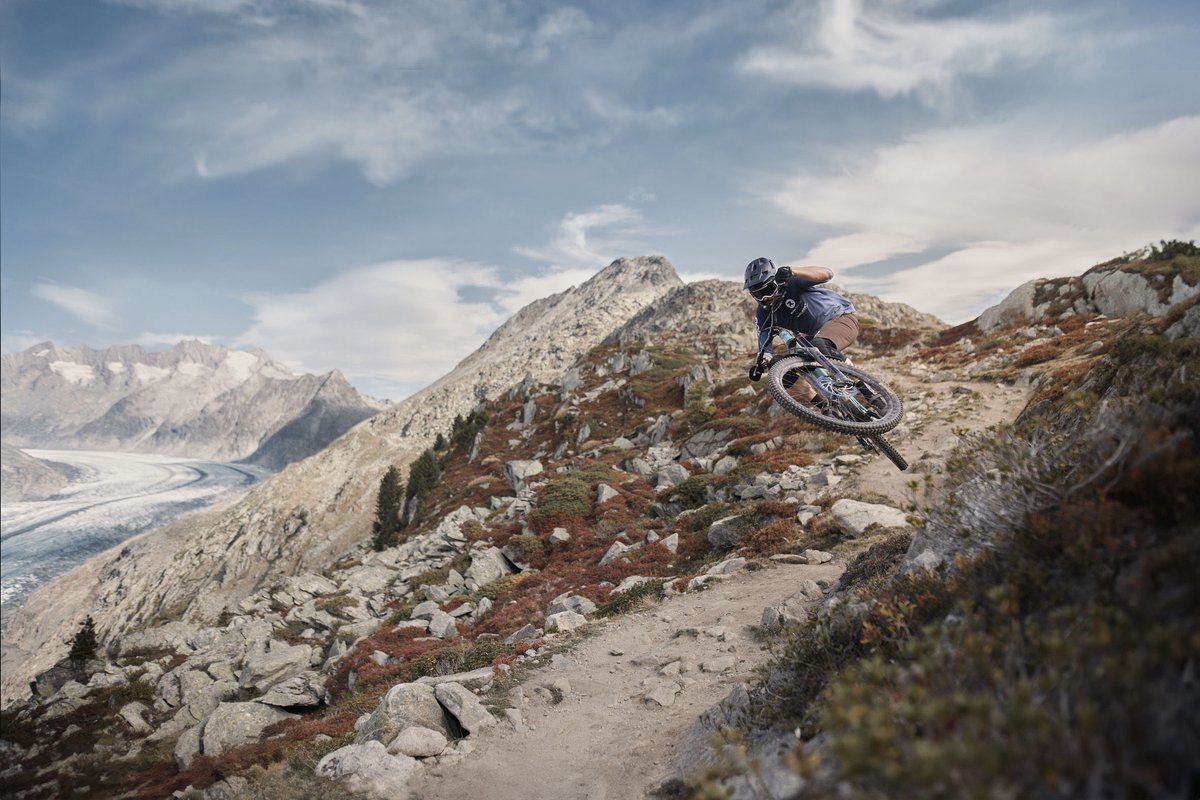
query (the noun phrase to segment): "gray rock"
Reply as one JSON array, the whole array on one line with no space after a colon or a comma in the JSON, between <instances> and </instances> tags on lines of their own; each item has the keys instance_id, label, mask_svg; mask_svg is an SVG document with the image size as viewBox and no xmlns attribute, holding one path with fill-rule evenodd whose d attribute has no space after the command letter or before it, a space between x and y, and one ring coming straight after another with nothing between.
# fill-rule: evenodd
<instances>
[{"instance_id":1,"label":"gray rock","mask_svg":"<svg viewBox=\"0 0 1200 800\"><path fill-rule=\"evenodd\" d=\"M615 595L620 594L642 584L656 579L651 577L639 576L629 576L624 579L612 590L611 595Z\"/></svg>"},{"instance_id":2,"label":"gray rock","mask_svg":"<svg viewBox=\"0 0 1200 800\"><path fill-rule=\"evenodd\" d=\"M264 729L277 723L297 716L270 706L254 702L235 702L220 704L205 720L200 738L201 752L206 755L213 756L244 743L258 740Z\"/></svg>"},{"instance_id":3,"label":"gray rock","mask_svg":"<svg viewBox=\"0 0 1200 800\"><path fill-rule=\"evenodd\" d=\"M732 433L728 428L719 430L704 430L692 436L682 445L680 458L686 460L710 457L723 450Z\"/></svg>"},{"instance_id":4,"label":"gray rock","mask_svg":"<svg viewBox=\"0 0 1200 800\"><path fill-rule=\"evenodd\" d=\"M417 762L409 756L389 753L381 742L371 741L366 743L349 745L327 754L317 765L315 773L320 776L346 781L351 790L368 792L380 797L409 797L407 786L417 767Z\"/></svg>"},{"instance_id":5,"label":"gray rock","mask_svg":"<svg viewBox=\"0 0 1200 800\"><path fill-rule=\"evenodd\" d=\"M437 685L434 689L437 701L451 714L468 733L476 733L495 724L496 720L470 690L457 683L450 682Z\"/></svg>"},{"instance_id":6,"label":"gray rock","mask_svg":"<svg viewBox=\"0 0 1200 800\"><path fill-rule=\"evenodd\" d=\"M721 673L733 670L736 666L737 662L737 657L732 655L713 657L701 663L701 671L709 673Z\"/></svg>"},{"instance_id":7,"label":"gray rock","mask_svg":"<svg viewBox=\"0 0 1200 800\"><path fill-rule=\"evenodd\" d=\"M229 776L207 788L203 794L204 800L240 800L244 797L249 786L249 780L239 776Z\"/></svg>"},{"instance_id":8,"label":"gray rock","mask_svg":"<svg viewBox=\"0 0 1200 800\"><path fill-rule=\"evenodd\" d=\"M152 732L152 726L144 720L144 715L149 709L146 705L140 702L134 701L123 706L117 714L129 727L134 736L145 736Z\"/></svg>"},{"instance_id":9,"label":"gray rock","mask_svg":"<svg viewBox=\"0 0 1200 800\"><path fill-rule=\"evenodd\" d=\"M713 473L717 475L726 475L733 471L738 466L738 459L732 456L726 455L717 460L713 467Z\"/></svg>"},{"instance_id":10,"label":"gray rock","mask_svg":"<svg viewBox=\"0 0 1200 800\"><path fill-rule=\"evenodd\" d=\"M435 612L429 622L429 630L430 634L442 639L458 637L458 633L454 617L440 610Z\"/></svg>"},{"instance_id":11,"label":"gray rock","mask_svg":"<svg viewBox=\"0 0 1200 800\"><path fill-rule=\"evenodd\" d=\"M548 542L552 544L563 544L571 540L571 536L568 530L557 526L548 537Z\"/></svg>"},{"instance_id":12,"label":"gray rock","mask_svg":"<svg viewBox=\"0 0 1200 800\"><path fill-rule=\"evenodd\" d=\"M598 564L601 566L605 565L629 552L632 548L625 544L615 540Z\"/></svg>"},{"instance_id":13,"label":"gray rock","mask_svg":"<svg viewBox=\"0 0 1200 800\"><path fill-rule=\"evenodd\" d=\"M671 535L663 539L659 542L661 546L667 549L670 553L675 554L677 553L679 544L679 537L678 533L672 533Z\"/></svg>"},{"instance_id":14,"label":"gray rock","mask_svg":"<svg viewBox=\"0 0 1200 800\"><path fill-rule=\"evenodd\" d=\"M187 769L200 751L202 725L195 725L182 733L176 742L174 750L174 758L178 770Z\"/></svg>"},{"instance_id":15,"label":"gray rock","mask_svg":"<svg viewBox=\"0 0 1200 800\"><path fill-rule=\"evenodd\" d=\"M547 608L546 615L553 615L565 611L573 611L584 616L594 613L597 607L591 600L580 595L565 593L551 601Z\"/></svg>"},{"instance_id":16,"label":"gray rock","mask_svg":"<svg viewBox=\"0 0 1200 800\"><path fill-rule=\"evenodd\" d=\"M805 549L802 554L808 564L823 564L833 561L833 556L830 552L812 549Z\"/></svg>"},{"instance_id":17,"label":"gray rock","mask_svg":"<svg viewBox=\"0 0 1200 800\"><path fill-rule=\"evenodd\" d=\"M597 503L602 504L612 499L619 497L620 493L609 485L601 483L597 487Z\"/></svg>"},{"instance_id":18,"label":"gray rock","mask_svg":"<svg viewBox=\"0 0 1200 800\"><path fill-rule=\"evenodd\" d=\"M744 569L747 563L747 559L740 557L736 557L725 560L714 565L707 570L705 574L709 576L725 576Z\"/></svg>"},{"instance_id":19,"label":"gray rock","mask_svg":"<svg viewBox=\"0 0 1200 800\"><path fill-rule=\"evenodd\" d=\"M688 470L678 463L672 463L664 466L659 469L657 475L657 484L656 489L659 491L675 487L691 476Z\"/></svg>"},{"instance_id":20,"label":"gray rock","mask_svg":"<svg viewBox=\"0 0 1200 800\"><path fill-rule=\"evenodd\" d=\"M587 621L585 617L573 611L565 611L550 615L546 618L545 627L546 631L570 632L586 625Z\"/></svg>"},{"instance_id":21,"label":"gray rock","mask_svg":"<svg viewBox=\"0 0 1200 800\"><path fill-rule=\"evenodd\" d=\"M542 462L534 460L514 460L506 463L504 467L505 478L516 493L526 487L526 479L541 474L544 470Z\"/></svg>"},{"instance_id":22,"label":"gray rock","mask_svg":"<svg viewBox=\"0 0 1200 800\"><path fill-rule=\"evenodd\" d=\"M716 520L710 526L707 533L708 540L714 547L727 550L737 546L745 535L745 526L740 515L733 515Z\"/></svg>"},{"instance_id":23,"label":"gray rock","mask_svg":"<svg viewBox=\"0 0 1200 800\"><path fill-rule=\"evenodd\" d=\"M639 475L644 478L649 478L654 475L656 471L653 465L644 459L639 457L634 457L623 462L622 469L628 472Z\"/></svg>"},{"instance_id":24,"label":"gray rock","mask_svg":"<svg viewBox=\"0 0 1200 800\"><path fill-rule=\"evenodd\" d=\"M256 702L283 708L300 707L315 707L323 703L326 695L321 676L313 671L306 671L272 687L262 696L256 699Z\"/></svg>"},{"instance_id":25,"label":"gray rock","mask_svg":"<svg viewBox=\"0 0 1200 800\"><path fill-rule=\"evenodd\" d=\"M644 696L644 700L649 703L665 708L673 705L678 694L681 690L680 685L674 682L666 681L657 684L649 691Z\"/></svg>"},{"instance_id":26,"label":"gray rock","mask_svg":"<svg viewBox=\"0 0 1200 800\"><path fill-rule=\"evenodd\" d=\"M401 731L387 746L387 752L393 754L401 754L416 758L426 758L440 755L445 749L448 743L446 736L440 731L418 726L412 726Z\"/></svg>"},{"instance_id":27,"label":"gray rock","mask_svg":"<svg viewBox=\"0 0 1200 800\"><path fill-rule=\"evenodd\" d=\"M440 676L432 675L419 678L417 683L435 686L441 683L452 682L471 688L481 688L493 682L495 678L495 672L491 665L471 671Z\"/></svg>"},{"instance_id":28,"label":"gray rock","mask_svg":"<svg viewBox=\"0 0 1200 800\"><path fill-rule=\"evenodd\" d=\"M247 652L239 683L242 688L253 688L261 691L309 669L313 649L307 645L288 645L275 639L258 643Z\"/></svg>"},{"instance_id":29,"label":"gray rock","mask_svg":"<svg viewBox=\"0 0 1200 800\"><path fill-rule=\"evenodd\" d=\"M417 683L398 684L391 688L361 727L357 726L356 744L370 741L389 742L405 727L420 726L440 731L449 737L452 732L444 711L436 699L434 686Z\"/></svg>"},{"instance_id":30,"label":"gray rock","mask_svg":"<svg viewBox=\"0 0 1200 800\"><path fill-rule=\"evenodd\" d=\"M465 577L468 586L477 589L497 579L514 573L514 570L499 548L492 547L472 553L472 560Z\"/></svg>"},{"instance_id":31,"label":"gray rock","mask_svg":"<svg viewBox=\"0 0 1200 800\"><path fill-rule=\"evenodd\" d=\"M1021 285L1015 289L1003 300L998 305L988 308L978 317L977 324L981 331L987 332L997 328L1030 320L1033 316L1037 281L1033 280Z\"/></svg>"},{"instance_id":32,"label":"gray rock","mask_svg":"<svg viewBox=\"0 0 1200 800\"><path fill-rule=\"evenodd\" d=\"M338 628L338 639L345 640L355 643L366 637L375 633L383 624L384 620L373 618L358 622L346 624Z\"/></svg>"},{"instance_id":33,"label":"gray rock","mask_svg":"<svg viewBox=\"0 0 1200 800\"><path fill-rule=\"evenodd\" d=\"M431 620L434 614L439 612L439 607L437 603L429 600L420 603L410 612L410 619L417 620L415 619Z\"/></svg>"},{"instance_id":34,"label":"gray rock","mask_svg":"<svg viewBox=\"0 0 1200 800\"><path fill-rule=\"evenodd\" d=\"M886 505L866 503L847 499L836 501L830 509L833 521L840 530L848 536L861 536L868 527L875 525L885 528L908 527L907 515L902 511Z\"/></svg>"},{"instance_id":35,"label":"gray rock","mask_svg":"<svg viewBox=\"0 0 1200 800\"><path fill-rule=\"evenodd\" d=\"M506 643L511 644L528 641L532 641L538 638L539 632L537 628L531 624L527 624L520 629L511 634L505 639Z\"/></svg>"},{"instance_id":36,"label":"gray rock","mask_svg":"<svg viewBox=\"0 0 1200 800\"><path fill-rule=\"evenodd\" d=\"M1174 340L1181 338L1200 338L1200 304L1196 304L1188 308L1181 317L1166 330L1166 334L1169 339Z\"/></svg>"}]
</instances>

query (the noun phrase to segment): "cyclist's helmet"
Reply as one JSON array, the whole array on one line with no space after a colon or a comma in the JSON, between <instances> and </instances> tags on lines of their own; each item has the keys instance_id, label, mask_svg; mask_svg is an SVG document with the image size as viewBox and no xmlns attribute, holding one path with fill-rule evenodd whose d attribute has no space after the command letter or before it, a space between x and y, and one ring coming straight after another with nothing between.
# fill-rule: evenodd
<instances>
[{"instance_id":1,"label":"cyclist's helmet","mask_svg":"<svg viewBox=\"0 0 1200 800\"><path fill-rule=\"evenodd\" d=\"M777 300L782 296L784 289L784 282L777 280L779 270L770 258L758 258L747 265L744 275L744 287L759 303L770 304Z\"/></svg>"}]
</instances>

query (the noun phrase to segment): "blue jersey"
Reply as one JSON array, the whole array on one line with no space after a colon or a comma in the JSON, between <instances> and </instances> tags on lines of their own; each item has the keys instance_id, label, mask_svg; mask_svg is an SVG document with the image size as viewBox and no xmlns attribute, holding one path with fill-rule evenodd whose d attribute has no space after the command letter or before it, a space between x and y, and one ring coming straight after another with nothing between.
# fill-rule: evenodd
<instances>
[{"instance_id":1,"label":"blue jersey","mask_svg":"<svg viewBox=\"0 0 1200 800\"><path fill-rule=\"evenodd\" d=\"M856 311L850 301L830 289L822 288L812 281L794 276L789 278L783 296L772 309L760 304L756 313L756 323L759 334L759 347L763 346L768 337L771 324L813 337L829 320Z\"/></svg>"}]
</instances>

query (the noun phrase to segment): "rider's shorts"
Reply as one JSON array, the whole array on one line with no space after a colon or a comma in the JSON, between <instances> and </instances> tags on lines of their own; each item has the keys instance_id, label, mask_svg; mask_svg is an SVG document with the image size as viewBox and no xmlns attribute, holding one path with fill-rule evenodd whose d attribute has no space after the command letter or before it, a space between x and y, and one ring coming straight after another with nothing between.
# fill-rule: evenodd
<instances>
[{"instance_id":1,"label":"rider's shorts","mask_svg":"<svg viewBox=\"0 0 1200 800\"><path fill-rule=\"evenodd\" d=\"M828 339L840 350L844 350L856 341L860 332L860 327L856 317L852 314L845 314L832 319L824 325L815 336Z\"/></svg>"}]
</instances>

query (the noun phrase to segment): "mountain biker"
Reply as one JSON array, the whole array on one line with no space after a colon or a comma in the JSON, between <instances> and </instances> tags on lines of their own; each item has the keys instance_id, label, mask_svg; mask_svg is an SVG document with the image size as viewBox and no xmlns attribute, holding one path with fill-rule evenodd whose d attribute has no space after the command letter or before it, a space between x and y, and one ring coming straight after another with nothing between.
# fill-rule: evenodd
<instances>
[{"instance_id":1,"label":"mountain biker","mask_svg":"<svg viewBox=\"0 0 1200 800\"><path fill-rule=\"evenodd\" d=\"M759 336L759 350L763 348L774 325L812 338L812 344L830 359L846 360L841 351L857 341L860 330L853 304L843 296L819 285L832 279L834 273L827 268L815 266L798 267L778 266L769 258L757 258L747 265L744 275L744 287L758 303L755 320ZM766 351L762 363L750 368L750 379L757 381L774 356ZM822 400L805 381L797 388L804 398L820 406ZM789 373L783 381L789 389L795 381L795 373Z\"/></svg>"}]
</instances>

